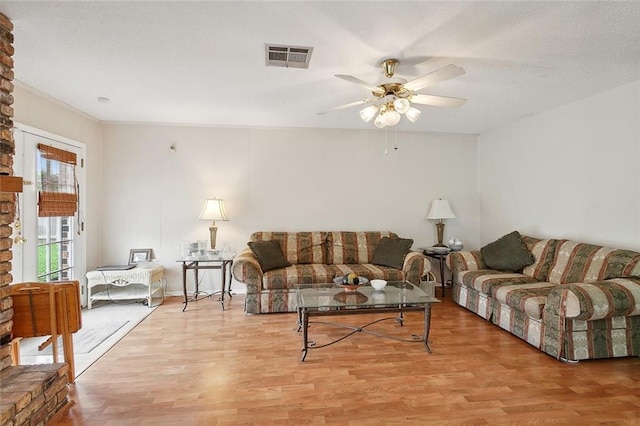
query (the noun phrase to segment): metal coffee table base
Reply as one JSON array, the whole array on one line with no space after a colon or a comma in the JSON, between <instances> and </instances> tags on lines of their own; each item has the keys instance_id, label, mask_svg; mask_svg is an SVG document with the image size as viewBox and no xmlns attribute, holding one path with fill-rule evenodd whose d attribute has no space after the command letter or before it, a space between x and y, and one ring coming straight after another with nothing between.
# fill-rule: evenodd
<instances>
[{"instance_id":1,"label":"metal coffee table base","mask_svg":"<svg viewBox=\"0 0 640 426\"><path fill-rule=\"evenodd\" d=\"M418 343L423 342L428 353L433 353L428 345L428 339L430 327L431 308L431 304L429 303L422 306L405 306L381 308L363 309L351 309L324 311L311 310L304 308L298 308L298 332L302 332L303 347L302 349L301 362L304 361L309 350L314 349L318 349L332 345L345 339L352 335L360 332L379 337L405 342ZM366 330L366 327L384 321L393 320L399 323L403 327L404 320L403 313L411 311L421 311L424 310L424 331L423 336L413 335L409 338L405 339L395 337L372 331ZM362 314L367 313L397 313L397 317L390 317L378 319L358 327L336 323L320 321L310 321L310 317L315 316L328 316ZM308 340L308 331L310 323L330 325L351 330L347 334L326 344L316 345L315 341Z\"/></svg>"}]
</instances>

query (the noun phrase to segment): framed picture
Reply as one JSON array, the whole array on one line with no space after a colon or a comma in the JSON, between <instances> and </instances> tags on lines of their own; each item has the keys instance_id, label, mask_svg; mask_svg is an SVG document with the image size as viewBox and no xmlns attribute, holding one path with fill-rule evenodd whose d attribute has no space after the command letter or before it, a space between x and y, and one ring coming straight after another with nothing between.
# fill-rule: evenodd
<instances>
[{"instance_id":1,"label":"framed picture","mask_svg":"<svg viewBox=\"0 0 640 426\"><path fill-rule=\"evenodd\" d=\"M151 261L152 249L130 249L129 264L136 264L142 262Z\"/></svg>"}]
</instances>

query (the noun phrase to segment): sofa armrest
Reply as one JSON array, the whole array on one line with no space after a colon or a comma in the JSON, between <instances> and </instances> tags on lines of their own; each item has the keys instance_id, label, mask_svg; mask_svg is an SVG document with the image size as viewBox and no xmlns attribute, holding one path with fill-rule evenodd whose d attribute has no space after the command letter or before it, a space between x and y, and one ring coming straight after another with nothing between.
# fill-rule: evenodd
<instances>
[{"instance_id":1,"label":"sofa armrest","mask_svg":"<svg viewBox=\"0 0 640 426\"><path fill-rule=\"evenodd\" d=\"M561 329L564 319L589 321L616 317L640 315L640 278L615 278L615 279L585 283L576 283L559 285L552 290L548 297L545 305L543 317L550 326Z\"/></svg>"},{"instance_id":2,"label":"sofa armrest","mask_svg":"<svg viewBox=\"0 0 640 426\"><path fill-rule=\"evenodd\" d=\"M470 251L461 250L463 251L452 252L447 256L446 263L450 270L451 270L454 281L454 283L460 271L465 271L483 270L487 268L483 260L480 250Z\"/></svg>"},{"instance_id":3,"label":"sofa armrest","mask_svg":"<svg viewBox=\"0 0 640 426\"><path fill-rule=\"evenodd\" d=\"M431 264L421 252L410 251L405 257L402 270L404 275L405 280L417 286L420 286L422 276L426 275L431 269Z\"/></svg>"},{"instance_id":4,"label":"sofa armrest","mask_svg":"<svg viewBox=\"0 0 640 426\"><path fill-rule=\"evenodd\" d=\"M249 247L248 247L236 255L233 261L232 272L233 277L238 281L246 285L248 294L253 294L257 293L261 290L263 277L263 272L257 259Z\"/></svg>"}]
</instances>

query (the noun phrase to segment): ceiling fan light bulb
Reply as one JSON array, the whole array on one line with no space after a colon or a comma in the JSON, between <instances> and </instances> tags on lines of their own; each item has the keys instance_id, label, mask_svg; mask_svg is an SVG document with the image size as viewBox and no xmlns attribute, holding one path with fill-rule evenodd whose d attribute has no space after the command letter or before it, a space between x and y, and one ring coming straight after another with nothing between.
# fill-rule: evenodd
<instances>
[{"instance_id":1,"label":"ceiling fan light bulb","mask_svg":"<svg viewBox=\"0 0 640 426\"><path fill-rule=\"evenodd\" d=\"M420 117L421 113L421 111L415 108L411 107L410 107L405 114L405 115L411 122L415 123L418 118Z\"/></svg>"},{"instance_id":2,"label":"ceiling fan light bulb","mask_svg":"<svg viewBox=\"0 0 640 426\"><path fill-rule=\"evenodd\" d=\"M381 112L376 118L374 121L375 126L379 128L383 128L386 126L384 120L383 115Z\"/></svg>"},{"instance_id":3,"label":"ceiling fan light bulb","mask_svg":"<svg viewBox=\"0 0 640 426\"><path fill-rule=\"evenodd\" d=\"M364 122L368 122L372 120L375 116L378 110L378 106L374 105L371 105L361 110L359 114L361 118Z\"/></svg>"},{"instance_id":4,"label":"ceiling fan light bulb","mask_svg":"<svg viewBox=\"0 0 640 426\"><path fill-rule=\"evenodd\" d=\"M399 123L399 122L401 118L400 114L397 111L393 110L388 110L382 117L383 121L386 126L394 126Z\"/></svg>"},{"instance_id":5,"label":"ceiling fan light bulb","mask_svg":"<svg viewBox=\"0 0 640 426\"><path fill-rule=\"evenodd\" d=\"M404 98L399 98L393 101L393 103L395 111L396 111L401 114L405 114L410 108L411 106L410 101Z\"/></svg>"}]
</instances>

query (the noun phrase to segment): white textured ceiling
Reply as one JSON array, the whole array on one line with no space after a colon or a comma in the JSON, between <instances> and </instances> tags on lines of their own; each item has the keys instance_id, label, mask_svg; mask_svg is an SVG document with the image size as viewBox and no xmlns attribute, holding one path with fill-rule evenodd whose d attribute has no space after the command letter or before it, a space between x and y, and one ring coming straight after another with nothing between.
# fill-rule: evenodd
<instances>
[{"instance_id":1,"label":"white textured ceiling","mask_svg":"<svg viewBox=\"0 0 640 426\"><path fill-rule=\"evenodd\" d=\"M15 79L99 119L107 121L344 128L374 128L358 119L358 107L318 116L320 111L372 95L365 89L336 78L334 74L349 74L374 84L383 77L378 64L389 56L401 60L396 74L409 80L451 63L464 67L466 74L419 92L467 98L468 102L457 110L422 106L423 115L414 125L403 119L398 130L482 133L530 115L640 79L640 2L399 2L311 2L293 1L283 2L87 1L0 2L0 11L14 21ZM265 67L264 43L311 46L315 49L308 70ZM99 96L111 98L107 104L96 101Z\"/></svg>"}]
</instances>

